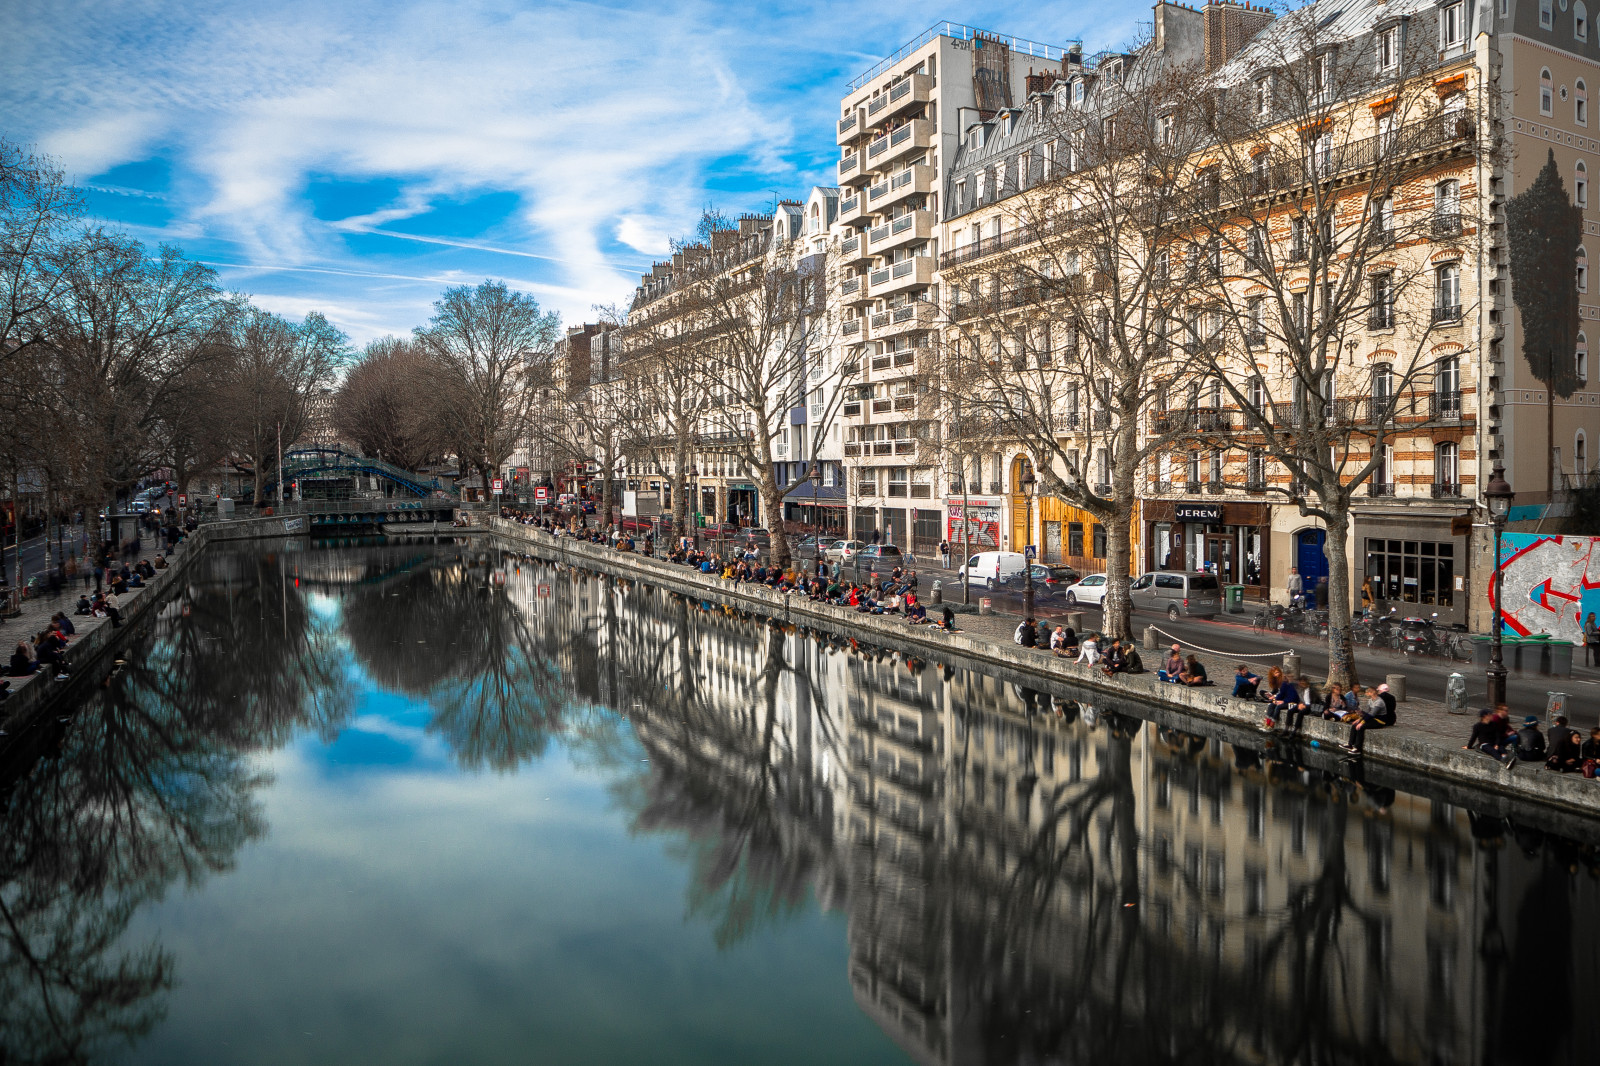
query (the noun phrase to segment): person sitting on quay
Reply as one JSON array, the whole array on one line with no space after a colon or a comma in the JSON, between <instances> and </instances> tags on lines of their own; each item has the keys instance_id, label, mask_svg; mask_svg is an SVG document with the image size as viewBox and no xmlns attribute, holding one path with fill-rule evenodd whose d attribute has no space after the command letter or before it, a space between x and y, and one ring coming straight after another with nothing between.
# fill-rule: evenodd
<instances>
[{"instance_id":1,"label":"person sitting on quay","mask_svg":"<svg viewBox=\"0 0 1600 1066\"><path fill-rule=\"evenodd\" d=\"M107 615L111 618L113 628L121 627L122 617L120 607L121 595L113 585L112 590L103 596L101 602Z\"/></svg>"},{"instance_id":2,"label":"person sitting on quay","mask_svg":"<svg viewBox=\"0 0 1600 1066\"><path fill-rule=\"evenodd\" d=\"M1125 672L1127 667L1126 653L1120 639L1114 639L1101 661L1101 670L1108 677Z\"/></svg>"},{"instance_id":3,"label":"person sitting on quay","mask_svg":"<svg viewBox=\"0 0 1600 1066\"><path fill-rule=\"evenodd\" d=\"M52 626L65 637L70 638L76 634L75 626L67 616L63 613L57 613L52 618Z\"/></svg>"},{"instance_id":4,"label":"person sitting on quay","mask_svg":"<svg viewBox=\"0 0 1600 1066\"><path fill-rule=\"evenodd\" d=\"M1014 643L1026 648L1034 648L1038 646L1037 631L1034 618L1027 617L1018 626L1013 636Z\"/></svg>"},{"instance_id":5,"label":"person sitting on quay","mask_svg":"<svg viewBox=\"0 0 1600 1066\"><path fill-rule=\"evenodd\" d=\"M93 611L93 607L87 595L80 597L75 609L75 615L84 616L92 615Z\"/></svg>"},{"instance_id":6,"label":"person sitting on quay","mask_svg":"<svg viewBox=\"0 0 1600 1066\"><path fill-rule=\"evenodd\" d=\"M52 630L46 629L37 635L34 642L35 657L41 670L48 673L53 672L58 680L64 680L68 676L63 654L66 642Z\"/></svg>"},{"instance_id":7,"label":"person sitting on quay","mask_svg":"<svg viewBox=\"0 0 1600 1066\"><path fill-rule=\"evenodd\" d=\"M1514 748L1516 761L1524 762L1541 761L1546 758L1547 748L1544 735L1539 729L1537 715L1528 715L1523 718L1522 728L1516 731Z\"/></svg>"},{"instance_id":8,"label":"person sitting on quay","mask_svg":"<svg viewBox=\"0 0 1600 1066\"><path fill-rule=\"evenodd\" d=\"M1049 649L1054 655L1062 655L1062 647L1065 641L1065 628L1058 624L1052 631L1049 640Z\"/></svg>"},{"instance_id":9,"label":"person sitting on quay","mask_svg":"<svg viewBox=\"0 0 1600 1066\"><path fill-rule=\"evenodd\" d=\"M952 633L959 631L955 625L955 616L953 611L949 605L942 606L942 619L940 623L937 623L945 632Z\"/></svg>"},{"instance_id":10,"label":"person sitting on quay","mask_svg":"<svg viewBox=\"0 0 1600 1066\"><path fill-rule=\"evenodd\" d=\"M26 642L19 642L11 655L7 672L7 676L16 677L23 677L30 676L39 669L40 665L33 657L30 647Z\"/></svg>"},{"instance_id":11,"label":"person sitting on quay","mask_svg":"<svg viewBox=\"0 0 1600 1066\"><path fill-rule=\"evenodd\" d=\"M1280 675L1278 686L1272 693L1270 704L1264 719L1263 730L1273 730L1279 719L1294 717L1301 723L1308 708L1303 694L1295 679ZM1286 723L1290 729L1297 728L1294 724Z\"/></svg>"},{"instance_id":12,"label":"person sitting on quay","mask_svg":"<svg viewBox=\"0 0 1600 1066\"><path fill-rule=\"evenodd\" d=\"M1581 769L1581 746L1577 732L1569 727L1565 716L1559 716L1555 719L1556 723L1549 732L1546 765L1548 769L1563 773L1572 772Z\"/></svg>"},{"instance_id":13,"label":"person sitting on quay","mask_svg":"<svg viewBox=\"0 0 1600 1066\"><path fill-rule=\"evenodd\" d=\"M1075 662L1079 664L1086 663L1092 667L1097 663L1099 656L1099 648L1095 633L1085 635L1080 645L1078 656Z\"/></svg>"},{"instance_id":14,"label":"person sitting on quay","mask_svg":"<svg viewBox=\"0 0 1600 1066\"><path fill-rule=\"evenodd\" d=\"M1166 683L1178 683L1178 678L1183 669L1183 661L1180 645L1175 643L1170 646L1167 654L1162 660L1162 664L1157 673L1158 681Z\"/></svg>"},{"instance_id":15,"label":"person sitting on quay","mask_svg":"<svg viewBox=\"0 0 1600 1066\"><path fill-rule=\"evenodd\" d=\"M1363 751L1368 733L1373 730L1393 726L1396 722L1395 702L1385 683L1376 689L1368 688L1366 703L1362 706L1360 717L1352 723L1348 740L1343 747L1347 754L1360 755Z\"/></svg>"},{"instance_id":16,"label":"person sitting on quay","mask_svg":"<svg viewBox=\"0 0 1600 1066\"><path fill-rule=\"evenodd\" d=\"M153 566L155 570L159 571L167 568L168 564L165 555L157 555Z\"/></svg>"},{"instance_id":17,"label":"person sitting on quay","mask_svg":"<svg viewBox=\"0 0 1600 1066\"><path fill-rule=\"evenodd\" d=\"M1184 685L1197 687L1209 684L1207 674L1204 666L1194 654L1190 654L1178 676L1179 682Z\"/></svg>"},{"instance_id":18,"label":"person sitting on quay","mask_svg":"<svg viewBox=\"0 0 1600 1066\"><path fill-rule=\"evenodd\" d=\"M1473 725L1467 744L1463 745L1463 750L1476 750L1498 761L1505 758L1511 735L1506 723L1494 709L1485 708L1480 711L1478 722Z\"/></svg>"},{"instance_id":19,"label":"person sitting on quay","mask_svg":"<svg viewBox=\"0 0 1600 1066\"><path fill-rule=\"evenodd\" d=\"M1079 655L1080 643L1075 630L1070 626L1058 627L1060 638L1059 646L1052 642L1052 651L1059 656L1071 658Z\"/></svg>"},{"instance_id":20,"label":"person sitting on quay","mask_svg":"<svg viewBox=\"0 0 1600 1066\"><path fill-rule=\"evenodd\" d=\"M907 623L913 625L922 624L927 621L926 609L920 602L916 602L913 596L911 601L906 609Z\"/></svg>"},{"instance_id":21,"label":"person sitting on quay","mask_svg":"<svg viewBox=\"0 0 1600 1066\"><path fill-rule=\"evenodd\" d=\"M1359 702L1354 692L1347 692L1342 684L1334 681L1325 691L1318 702L1322 718L1326 720L1342 720L1348 715L1358 710Z\"/></svg>"},{"instance_id":22,"label":"person sitting on quay","mask_svg":"<svg viewBox=\"0 0 1600 1066\"><path fill-rule=\"evenodd\" d=\"M1252 673L1246 665L1241 663L1236 665L1236 671L1234 688L1232 693L1233 697L1251 700L1256 700L1261 682L1260 676Z\"/></svg>"},{"instance_id":23,"label":"person sitting on quay","mask_svg":"<svg viewBox=\"0 0 1600 1066\"><path fill-rule=\"evenodd\" d=\"M1580 759L1585 777L1594 777L1600 770L1600 725L1591 730L1589 738L1584 741L1580 748Z\"/></svg>"}]
</instances>

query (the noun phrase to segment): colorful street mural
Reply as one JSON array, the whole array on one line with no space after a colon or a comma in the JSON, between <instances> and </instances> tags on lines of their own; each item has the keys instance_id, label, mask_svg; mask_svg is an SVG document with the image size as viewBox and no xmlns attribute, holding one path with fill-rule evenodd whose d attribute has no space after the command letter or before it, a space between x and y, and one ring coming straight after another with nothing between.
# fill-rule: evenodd
<instances>
[{"instance_id":1,"label":"colorful street mural","mask_svg":"<svg viewBox=\"0 0 1600 1066\"><path fill-rule=\"evenodd\" d=\"M1591 610L1600 618L1600 537L1570 537L1509 533L1502 536L1501 547L1504 594L1503 615L1506 630L1523 636L1541 633L1582 644L1582 621ZM1488 593L1493 604L1493 582Z\"/></svg>"},{"instance_id":2,"label":"colorful street mural","mask_svg":"<svg viewBox=\"0 0 1600 1066\"><path fill-rule=\"evenodd\" d=\"M999 529L1000 509L997 503L985 501L969 501L965 509L961 503L953 501L948 505L948 519L947 534L953 550L957 555L961 552L963 543L970 544L970 551L993 550L999 546Z\"/></svg>"}]
</instances>

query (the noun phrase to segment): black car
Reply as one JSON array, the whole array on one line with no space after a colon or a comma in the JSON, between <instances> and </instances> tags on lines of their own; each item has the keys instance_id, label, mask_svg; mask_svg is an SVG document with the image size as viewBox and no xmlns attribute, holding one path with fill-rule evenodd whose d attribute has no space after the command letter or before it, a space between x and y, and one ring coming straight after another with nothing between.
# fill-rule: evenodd
<instances>
[{"instance_id":1,"label":"black car","mask_svg":"<svg viewBox=\"0 0 1600 1066\"><path fill-rule=\"evenodd\" d=\"M906 564L906 557L899 547L892 544L878 544L865 547L856 555L862 568L872 572L887 571Z\"/></svg>"},{"instance_id":2,"label":"black car","mask_svg":"<svg viewBox=\"0 0 1600 1066\"><path fill-rule=\"evenodd\" d=\"M1036 599L1064 597L1067 588L1081 579L1081 575L1070 566L1031 563L1034 592ZM1021 593L1026 587L1024 573L1020 571L1002 578L1001 587Z\"/></svg>"}]
</instances>

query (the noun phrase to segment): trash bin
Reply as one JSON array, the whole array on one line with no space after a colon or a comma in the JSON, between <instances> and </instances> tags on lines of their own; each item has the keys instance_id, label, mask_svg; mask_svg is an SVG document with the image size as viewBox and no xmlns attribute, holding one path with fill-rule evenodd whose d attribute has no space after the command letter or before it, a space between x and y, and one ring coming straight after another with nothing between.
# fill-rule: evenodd
<instances>
[{"instance_id":1,"label":"trash bin","mask_svg":"<svg viewBox=\"0 0 1600 1066\"><path fill-rule=\"evenodd\" d=\"M1224 610L1228 613L1244 613L1243 598L1244 585L1233 584L1224 586Z\"/></svg>"},{"instance_id":2,"label":"trash bin","mask_svg":"<svg viewBox=\"0 0 1600 1066\"><path fill-rule=\"evenodd\" d=\"M1574 644L1566 641L1551 641L1549 645L1549 672L1550 676L1570 677L1571 672Z\"/></svg>"}]
</instances>

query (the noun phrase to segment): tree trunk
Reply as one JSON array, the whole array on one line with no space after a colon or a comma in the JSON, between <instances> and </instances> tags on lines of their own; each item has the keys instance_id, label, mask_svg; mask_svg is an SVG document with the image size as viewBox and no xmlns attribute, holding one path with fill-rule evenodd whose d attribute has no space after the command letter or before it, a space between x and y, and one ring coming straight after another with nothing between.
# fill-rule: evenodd
<instances>
[{"instance_id":1,"label":"tree trunk","mask_svg":"<svg viewBox=\"0 0 1600 1066\"><path fill-rule=\"evenodd\" d=\"M792 557L788 533L783 530L782 513L783 493L777 485L776 474L770 463L762 470L761 493L766 525L770 533L772 563L785 568L790 564Z\"/></svg>"},{"instance_id":2,"label":"tree trunk","mask_svg":"<svg viewBox=\"0 0 1600 1066\"><path fill-rule=\"evenodd\" d=\"M264 465L257 448L258 454L252 458L253 474L253 494L252 498L254 506L258 508L265 502L263 498L265 479Z\"/></svg>"},{"instance_id":3,"label":"tree trunk","mask_svg":"<svg viewBox=\"0 0 1600 1066\"><path fill-rule=\"evenodd\" d=\"M1349 526L1348 502L1340 500L1328 509L1327 533L1324 547L1329 566L1328 590L1329 656L1328 684L1340 683L1348 689L1358 683L1351 627L1352 612L1347 534Z\"/></svg>"},{"instance_id":4,"label":"tree trunk","mask_svg":"<svg viewBox=\"0 0 1600 1066\"><path fill-rule=\"evenodd\" d=\"M684 434L679 434L675 441L673 466L675 483L673 489L673 530L676 537L692 535L689 530L689 496L693 489L687 476L689 464L688 450L688 442Z\"/></svg>"},{"instance_id":5,"label":"tree trunk","mask_svg":"<svg viewBox=\"0 0 1600 1066\"><path fill-rule=\"evenodd\" d=\"M1131 640L1133 636L1131 613L1129 566L1131 555L1131 522L1125 508L1119 505L1119 518L1108 525L1106 530L1107 546L1106 592L1102 612L1102 626L1108 638Z\"/></svg>"}]
</instances>

